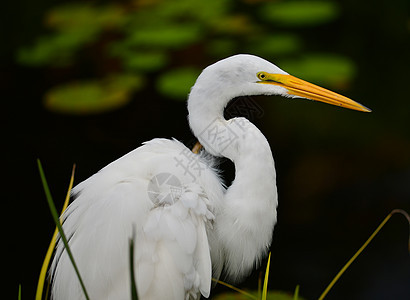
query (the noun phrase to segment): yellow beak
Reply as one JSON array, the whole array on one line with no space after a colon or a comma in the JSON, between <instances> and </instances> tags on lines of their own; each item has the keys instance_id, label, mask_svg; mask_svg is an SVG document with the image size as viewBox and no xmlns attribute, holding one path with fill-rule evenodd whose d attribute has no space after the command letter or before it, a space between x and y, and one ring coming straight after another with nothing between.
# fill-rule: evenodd
<instances>
[{"instance_id":1,"label":"yellow beak","mask_svg":"<svg viewBox=\"0 0 410 300\"><path fill-rule=\"evenodd\" d=\"M278 85L288 90L288 94L297 96L309 99L326 103L351 109L366 112L371 112L371 110L361 104L341 95L305 81L291 75L278 74L274 74L263 72L258 73L259 79L262 79L258 83Z\"/></svg>"}]
</instances>

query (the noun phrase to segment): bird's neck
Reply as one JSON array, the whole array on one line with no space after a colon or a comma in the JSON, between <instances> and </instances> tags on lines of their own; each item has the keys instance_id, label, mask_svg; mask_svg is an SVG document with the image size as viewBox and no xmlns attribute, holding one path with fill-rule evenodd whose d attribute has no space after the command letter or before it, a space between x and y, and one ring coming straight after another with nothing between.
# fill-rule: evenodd
<instances>
[{"instance_id":1,"label":"bird's neck","mask_svg":"<svg viewBox=\"0 0 410 300\"><path fill-rule=\"evenodd\" d=\"M255 170L255 174L260 173L265 171L267 180L271 180L275 173L273 160L270 147L265 137L255 125L245 118L235 118L226 120L223 115L224 108L229 101L228 95L219 94L210 92L213 89L207 88L207 94L199 87L195 86L192 90L188 100L189 122L192 131L202 145L204 146L205 150L213 155L226 157L234 162L237 176L243 176L237 171L244 170Z\"/></svg>"},{"instance_id":2,"label":"bird's neck","mask_svg":"<svg viewBox=\"0 0 410 300\"><path fill-rule=\"evenodd\" d=\"M235 179L226 191L223 207L223 216L215 226L221 239L224 243L226 262L225 268L228 276L237 280L245 275L257 265L270 246L273 228L276 221L277 194L276 187L276 176L273 159L269 145L266 139L254 125L244 118L231 119L232 126L240 127L237 143L232 145L237 148L232 157L235 167Z\"/></svg>"},{"instance_id":3,"label":"bird's neck","mask_svg":"<svg viewBox=\"0 0 410 300\"><path fill-rule=\"evenodd\" d=\"M277 192L276 187L276 176L272 154L268 142L258 128L245 118L234 118L226 121L223 115L223 110L229 100L224 101L223 95L212 95L217 98L201 98L202 93L194 88L191 93L188 103L189 120L192 131L207 151L214 155L227 157L235 164L235 179L227 190L225 196L218 209L223 217L217 218L214 225L218 236L218 240L222 245L210 247L218 249L224 249L225 260L225 269L229 277L238 279L252 269L260 260L262 255L267 251L271 241L273 227L276 221Z\"/></svg>"},{"instance_id":4,"label":"bird's neck","mask_svg":"<svg viewBox=\"0 0 410 300\"><path fill-rule=\"evenodd\" d=\"M196 94L191 92L190 98L188 104L190 125L193 132L206 151L216 156L222 156L230 159L235 164L235 182L249 183L249 187L248 191L254 189L256 195L260 186L266 186L271 192L266 195L276 194L276 174L274 166L274 162L269 144L265 137L255 125L245 118L234 118L226 120L223 115L224 106L217 103L229 103L220 98L211 105L212 99L202 99ZM263 194L255 199L271 202L273 199L267 199ZM234 184L229 188L234 190ZM276 207L276 198L273 204Z\"/></svg>"},{"instance_id":5,"label":"bird's neck","mask_svg":"<svg viewBox=\"0 0 410 300\"><path fill-rule=\"evenodd\" d=\"M232 139L235 133L234 128L230 125L230 121L225 120L223 115L224 109L229 100L228 98L224 99L224 95L212 92L213 88L207 87L203 88L200 86L195 85L191 91L188 101L188 108L189 114L188 118L190 127L193 133L208 152L216 156L224 156L232 160L232 158L226 150L228 150L226 147Z\"/></svg>"},{"instance_id":6,"label":"bird's neck","mask_svg":"<svg viewBox=\"0 0 410 300\"><path fill-rule=\"evenodd\" d=\"M259 263L264 254L268 251L272 235L273 227L276 222L277 193L276 188L276 176L272 154L268 143L266 139L256 126L244 118L235 118L227 120L219 116L204 127L197 137L204 146L206 150L228 158L233 161L235 168L235 179L226 191L223 201L216 210L220 212L222 217L218 218L214 225L216 231L219 236L218 239L223 245L215 248L224 250L226 272L229 277L236 280L247 274L253 267Z\"/></svg>"},{"instance_id":7,"label":"bird's neck","mask_svg":"<svg viewBox=\"0 0 410 300\"><path fill-rule=\"evenodd\" d=\"M193 133L204 147L206 151L213 155L226 157L235 163L240 163L240 158L248 154L257 153L263 149L254 149L258 151L246 151L249 147L256 144L262 146L265 151L270 153L270 148L264 136L251 122L244 118L234 118L227 121L224 117L224 110L226 106L232 98L231 96L212 92L212 88L207 87L206 91L199 86L194 86L188 99L189 123Z\"/></svg>"}]
</instances>

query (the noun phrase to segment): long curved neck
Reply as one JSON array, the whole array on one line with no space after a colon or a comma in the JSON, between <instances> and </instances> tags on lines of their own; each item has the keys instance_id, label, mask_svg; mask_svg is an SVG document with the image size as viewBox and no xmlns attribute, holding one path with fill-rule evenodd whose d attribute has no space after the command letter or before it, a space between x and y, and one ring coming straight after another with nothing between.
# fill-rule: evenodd
<instances>
[{"instance_id":1,"label":"long curved neck","mask_svg":"<svg viewBox=\"0 0 410 300\"><path fill-rule=\"evenodd\" d=\"M219 144L213 139L217 137L213 135L215 133L222 134L221 130L216 132L215 129L222 129L226 121L223 116L223 112L225 105L229 102L228 98L224 102L220 95L214 93L207 87L204 88L196 84L192 89L188 99L188 109L189 113L188 118L190 127L193 133L208 152L216 156L222 156L221 149L219 149Z\"/></svg>"},{"instance_id":2,"label":"long curved neck","mask_svg":"<svg viewBox=\"0 0 410 300\"><path fill-rule=\"evenodd\" d=\"M226 258L225 267L228 276L235 279L247 274L268 250L271 240L273 227L276 222L277 193L276 188L276 175L273 159L269 145L266 139L256 126L244 118L237 118L225 120L223 116L223 106L209 105L209 99L191 98L199 94L191 94L188 104L190 125L193 132L207 151L214 155L227 157L235 163L235 179L227 191L219 209L220 217L215 219L215 227L222 250Z\"/></svg>"},{"instance_id":3,"label":"long curved neck","mask_svg":"<svg viewBox=\"0 0 410 300\"><path fill-rule=\"evenodd\" d=\"M276 221L277 194L276 185L276 175L273 158L268 142L259 130L251 123L245 119L239 118L231 121L246 124L243 136L239 138L236 147L238 148L237 155L231 158L235 165L235 178L232 184L227 190L224 199L222 218L218 220L217 228L221 241L223 241L227 259L225 269L231 278L238 279L245 275L256 266L269 249L274 225Z\"/></svg>"}]
</instances>

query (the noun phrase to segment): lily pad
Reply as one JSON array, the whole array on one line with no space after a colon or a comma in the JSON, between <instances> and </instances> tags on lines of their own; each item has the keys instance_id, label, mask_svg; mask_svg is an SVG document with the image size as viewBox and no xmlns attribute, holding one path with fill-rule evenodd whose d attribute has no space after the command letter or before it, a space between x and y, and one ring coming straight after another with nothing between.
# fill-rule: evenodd
<instances>
[{"instance_id":1,"label":"lily pad","mask_svg":"<svg viewBox=\"0 0 410 300\"><path fill-rule=\"evenodd\" d=\"M117 5L106 5L98 6L87 3L67 3L69 4L64 4L50 10L48 14L47 13L46 23L49 27L57 29L61 31L83 30L92 27L99 29L104 27L111 28L120 26L124 24L124 9Z\"/></svg>"},{"instance_id":2,"label":"lily pad","mask_svg":"<svg viewBox=\"0 0 410 300\"><path fill-rule=\"evenodd\" d=\"M56 30L56 34L51 34L37 39L33 46L20 48L17 54L17 59L20 63L33 66L40 66L49 64L53 65L62 66L69 65L72 61L76 53L80 48L97 40L104 29L110 29L119 27L124 23L123 10L118 6L111 5L98 7L87 4L73 3L59 6L51 10L48 14L46 20L46 24L51 28Z\"/></svg>"},{"instance_id":3,"label":"lily pad","mask_svg":"<svg viewBox=\"0 0 410 300\"><path fill-rule=\"evenodd\" d=\"M101 80L88 80L72 82L56 87L47 92L44 103L45 107L51 111L68 114L82 115L87 114L95 114L110 111L121 107L127 104L131 99L131 93L142 87L143 81L141 77L134 75L113 75Z\"/></svg>"},{"instance_id":4,"label":"lily pad","mask_svg":"<svg viewBox=\"0 0 410 300\"><path fill-rule=\"evenodd\" d=\"M267 36L262 36L256 39L249 45L248 52L250 53L254 53L263 57L269 57L283 55L288 55L295 52L299 51L301 48L301 39L296 34L288 33L279 33Z\"/></svg>"},{"instance_id":5,"label":"lily pad","mask_svg":"<svg viewBox=\"0 0 410 300\"><path fill-rule=\"evenodd\" d=\"M291 74L306 80L318 83L325 83L326 85L330 85L337 88L342 88L346 86L354 76L356 70L353 62L346 57L338 55L314 53L306 55L299 59L280 60L280 67L282 67Z\"/></svg>"},{"instance_id":6,"label":"lily pad","mask_svg":"<svg viewBox=\"0 0 410 300\"><path fill-rule=\"evenodd\" d=\"M178 48L187 45L196 41L200 39L201 35L201 31L199 26L194 23L189 24L177 25L168 24L165 26L152 27L152 28L147 27L138 29L133 32L127 37L125 42L131 47L141 47L164 48Z\"/></svg>"},{"instance_id":7,"label":"lily pad","mask_svg":"<svg viewBox=\"0 0 410 300\"><path fill-rule=\"evenodd\" d=\"M184 100L186 99L191 87L193 86L200 72L199 70L192 68L181 68L179 69L173 70L163 74L157 81L157 87L160 93L167 97L175 99Z\"/></svg>"},{"instance_id":8,"label":"lily pad","mask_svg":"<svg viewBox=\"0 0 410 300\"><path fill-rule=\"evenodd\" d=\"M215 57L225 57L229 56L233 53L235 53L236 45L235 41L231 39L226 38L224 39L217 39L211 40L207 43L205 45L207 53Z\"/></svg>"},{"instance_id":9,"label":"lily pad","mask_svg":"<svg viewBox=\"0 0 410 300\"><path fill-rule=\"evenodd\" d=\"M264 19L287 26L302 26L322 24L331 20L338 16L339 10L338 5L332 1L284 1L278 2L274 1L265 5L261 11L261 14Z\"/></svg>"},{"instance_id":10,"label":"lily pad","mask_svg":"<svg viewBox=\"0 0 410 300\"><path fill-rule=\"evenodd\" d=\"M131 51L123 61L124 66L127 70L132 71L154 71L159 69L165 66L167 62L167 57L166 53L153 51L151 52L134 52L133 54Z\"/></svg>"}]
</instances>

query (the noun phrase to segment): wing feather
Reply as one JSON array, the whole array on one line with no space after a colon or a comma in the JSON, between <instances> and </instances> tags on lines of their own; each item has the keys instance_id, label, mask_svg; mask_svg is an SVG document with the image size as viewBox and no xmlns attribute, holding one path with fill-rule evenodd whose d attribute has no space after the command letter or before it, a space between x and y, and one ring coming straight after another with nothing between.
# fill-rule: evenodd
<instances>
[{"instance_id":1,"label":"wing feather","mask_svg":"<svg viewBox=\"0 0 410 300\"><path fill-rule=\"evenodd\" d=\"M201 161L203 172L194 178L182 168L176 166L175 159L188 150L181 142L162 139L157 139L147 143L110 164L74 188L73 195L75 199L64 215L63 227L66 234L71 237L69 243L91 299L130 299L130 290L128 242L135 229L136 237L134 266L140 299L176 299L195 298L199 292L208 297L211 284L211 267L210 250L207 232L211 226L215 208L223 196L223 188L217 175L205 162ZM57 245L51 271L53 280L52 293L53 299L83 299L80 286L63 245L60 240ZM181 182L180 191L165 203L151 200L147 188L153 176L165 172L172 174ZM214 243L213 250L218 252L218 244Z\"/></svg>"}]
</instances>

